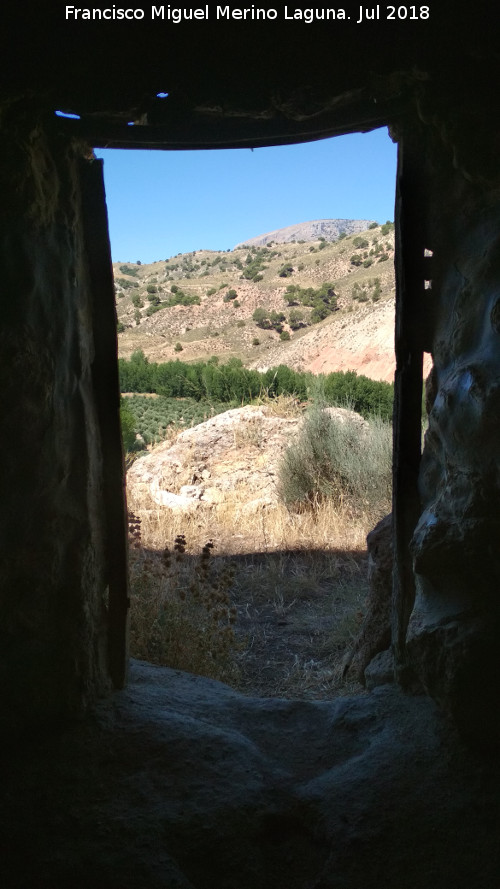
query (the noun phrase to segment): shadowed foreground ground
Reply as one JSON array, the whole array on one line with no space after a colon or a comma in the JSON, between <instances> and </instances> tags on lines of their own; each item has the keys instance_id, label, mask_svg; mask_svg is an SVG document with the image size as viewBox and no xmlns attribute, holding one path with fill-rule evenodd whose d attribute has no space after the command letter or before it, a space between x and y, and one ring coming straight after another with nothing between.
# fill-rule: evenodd
<instances>
[{"instance_id":1,"label":"shadowed foreground ground","mask_svg":"<svg viewBox=\"0 0 500 889\"><path fill-rule=\"evenodd\" d=\"M481 759L464 750L429 698L404 696L391 685L353 698L313 702L244 697L221 683L133 661L130 686L101 705L90 719L58 733L30 738L4 761L0 877L2 888L135 889L371 889L458 889L491 889L499 884L500 768L497 760Z\"/></svg>"}]
</instances>

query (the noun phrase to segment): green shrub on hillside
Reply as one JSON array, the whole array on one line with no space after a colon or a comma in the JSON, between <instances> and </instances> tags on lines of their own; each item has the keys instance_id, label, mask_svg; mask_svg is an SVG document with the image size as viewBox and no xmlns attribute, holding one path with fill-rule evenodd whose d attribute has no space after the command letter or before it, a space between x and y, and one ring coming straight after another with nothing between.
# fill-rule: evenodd
<instances>
[{"instance_id":1,"label":"green shrub on hillside","mask_svg":"<svg viewBox=\"0 0 500 889\"><path fill-rule=\"evenodd\" d=\"M248 280L257 281L262 280L262 273L267 267L264 263L265 260L273 257L276 253L269 251L266 247L257 250L254 246L247 255L241 277Z\"/></svg>"},{"instance_id":2,"label":"green shrub on hillside","mask_svg":"<svg viewBox=\"0 0 500 889\"><path fill-rule=\"evenodd\" d=\"M123 274L127 274L131 276L137 276L139 271L137 267L125 265L121 265L120 264L119 269Z\"/></svg>"},{"instance_id":3,"label":"green shrub on hillside","mask_svg":"<svg viewBox=\"0 0 500 889\"><path fill-rule=\"evenodd\" d=\"M388 421L392 419L393 400L393 385L386 382L373 380L363 375L357 375L355 371L339 372L329 373L322 381L322 393L325 401L330 405L347 406L367 418L378 416L382 419Z\"/></svg>"},{"instance_id":4,"label":"green shrub on hillside","mask_svg":"<svg viewBox=\"0 0 500 889\"><path fill-rule=\"evenodd\" d=\"M136 440L136 423L134 415L123 399L121 399L120 406L120 419L123 447L126 452L130 452L133 448Z\"/></svg>"},{"instance_id":5,"label":"green shrub on hillside","mask_svg":"<svg viewBox=\"0 0 500 889\"><path fill-rule=\"evenodd\" d=\"M337 309L337 298L333 286L330 282L325 282L318 289L310 288L303 288L298 285L288 285L284 294L284 298L289 306L295 306L299 304L313 308L309 318L309 323L316 324Z\"/></svg>"},{"instance_id":6,"label":"green shrub on hillside","mask_svg":"<svg viewBox=\"0 0 500 889\"><path fill-rule=\"evenodd\" d=\"M374 420L368 429L363 428L355 418L340 420L332 417L324 410L315 407L307 416L299 434L284 454L279 471L279 492L284 503L291 509L313 508L326 499L333 499L337 504L349 505L356 514L365 512L379 518L389 509L392 477L392 432L390 424Z\"/></svg>"},{"instance_id":7,"label":"green shrub on hillside","mask_svg":"<svg viewBox=\"0 0 500 889\"><path fill-rule=\"evenodd\" d=\"M190 305L200 305L201 301L199 296L196 294L187 294L177 288L168 299L164 305L171 307L177 305L189 306Z\"/></svg>"},{"instance_id":8,"label":"green shrub on hillside","mask_svg":"<svg viewBox=\"0 0 500 889\"><path fill-rule=\"evenodd\" d=\"M117 278L116 280L116 284L120 286L125 290L133 288L137 288L139 286L137 282L133 282L126 280L128 279L121 278Z\"/></svg>"},{"instance_id":9,"label":"green shrub on hillside","mask_svg":"<svg viewBox=\"0 0 500 889\"><path fill-rule=\"evenodd\" d=\"M262 307L257 307L253 313L252 318L260 329L270 329L272 325L270 320L268 311Z\"/></svg>"},{"instance_id":10,"label":"green shrub on hillside","mask_svg":"<svg viewBox=\"0 0 500 889\"><path fill-rule=\"evenodd\" d=\"M271 311L269 318L272 328L280 334L283 328L283 324L286 320L286 316L282 312Z\"/></svg>"},{"instance_id":11,"label":"green shrub on hillside","mask_svg":"<svg viewBox=\"0 0 500 889\"><path fill-rule=\"evenodd\" d=\"M294 308L289 312L289 325L292 330L297 330L301 328L306 326L306 322L304 320L304 313Z\"/></svg>"},{"instance_id":12,"label":"green shrub on hillside","mask_svg":"<svg viewBox=\"0 0 500 889\"><path fill-rule=\"evenodd\" d=\"M168 304L166 303L162 303L158 302L158 303L150 305L146 310L146 316L150 317L150 316L163 309L167 308Z\"/></svg>"}]
</instances>

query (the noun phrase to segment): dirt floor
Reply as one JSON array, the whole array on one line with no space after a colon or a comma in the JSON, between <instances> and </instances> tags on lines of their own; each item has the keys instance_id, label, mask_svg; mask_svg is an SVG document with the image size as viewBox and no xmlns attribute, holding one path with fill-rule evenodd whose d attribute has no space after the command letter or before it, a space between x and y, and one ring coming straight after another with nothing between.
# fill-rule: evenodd
<instances>
[{"instance_id":1,"label":"dirt floor","mask_svg":"<svg viewBox=\"0 0 500 889\"><path fill-rule=\"evenodd\" d=\"M342 678L342 662L359 629L363 617L367 592L367 557L364 551L302 550L239 554L225 556L193 554L171 550L166 554L141 548L132 554L132 591L131 651L133 656L227 682L235 689L249 695L319 700L364 691L360 683Z\"/></svg>"},{"instance_id":2,"label":"dirt floor","mask_svg":"<svg viewBox=\"0 0 500 889\"><path fill-rule=\"evenodd\" d=\"M234 599L238 612L235 630L244 647L237 657L240 674L237 688L245 693L263 696L297 698L308 700L329 700L332 696L358 693L364 690L358 682L342 679L341 667L346 648L351 644L361 623L368 586L366 575L367 554L358 552L333 553L320 551L256 555L246 558L243 573L236 576Z\"/></svg>"}]
</instances>

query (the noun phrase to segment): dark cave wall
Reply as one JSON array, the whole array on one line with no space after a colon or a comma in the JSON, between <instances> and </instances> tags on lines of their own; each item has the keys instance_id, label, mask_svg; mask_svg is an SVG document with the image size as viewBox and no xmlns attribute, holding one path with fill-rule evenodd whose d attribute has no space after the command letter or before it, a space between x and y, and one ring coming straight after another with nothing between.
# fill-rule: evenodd
<instances>
[{"instance_id":1,"label":"dark cave wall","mask_svg":"<svg viewBox=\"0 0 500 889\"><path fill-rule=\"evenodd\" d=\"M2 407L0 550L0 679L1 721L10 729L60 715L77 713L108 687L106 598L108 582L107 528L103 473L102 438L97 409L93 365L95 358L91 292L81 210L81 168L83 148L49 137L31 109L13 105L3 109L1 116L0 261L1 275L0 388Z\"/></svg>"},{"instance_id":2,"label":"dark cave wall","mask_svg":"<svg viewBox=\"0 0 500 889\"><path fill-rule=\"evenodd\" d=\"M424 128L420 138L427 191L425 222L428 246L432 251L432 289L422 294L422 335L425 349L432 353L434 365L429 421L419 475L421 513L411 541L417 595L409 623L406 645L412 667L425 688L454 719L470 742L486 746L500 742L500 708L496 700L497 678L500 673L500 318L500 179L493 157L498 138L492 117L477 111L476 118L466 106L465 113Z\"/></svg>"},{"instance_id":3,"label":"dark cave wall","mask_svg":"<svg viewBox=\"0 0 500 889\"><path fill-rule=\"evenodd\" d=\"M0 348L1 437L0 590L0 725L9 730L80 712L112 683L119 687L125 679L126 627L126 568L122 461L119 438L114 306L104 201L95 172L99 168L84 146L52 133L31 103L11 102L0 109L0 272L1 311ZM500 664L500 536L500 212L499 137L493 112L464 90L459 113L452 92L439 101L433 86L416 98L397 134L409 160L412 185L403 165L401 183L407 226L400 255L404 255L403 300L411 311L404 335L412 342L400 365L423 350L432 353L434 364L430 419L417 481L418 456L409 474L412 502L401 496L405 540L399 541L412 588L399 615L396 656L456 721L469 741L486 745L500 742L500 708L494 703ZM432 261L424 260L424 247L433 251ZM423 288L426 278L432 279L432 290Z\"/></svg>"}]
</instances>

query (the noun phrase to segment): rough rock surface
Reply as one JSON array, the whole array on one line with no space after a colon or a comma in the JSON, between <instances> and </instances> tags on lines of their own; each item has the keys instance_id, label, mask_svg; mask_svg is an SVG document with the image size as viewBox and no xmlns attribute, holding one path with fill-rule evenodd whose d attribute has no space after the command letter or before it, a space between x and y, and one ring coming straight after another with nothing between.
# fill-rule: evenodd
<instances>
[{"instance_id":1,"label":"rough rock surface","mask_svg":"<svg viewBox=\"0 0 500 889\"><path fill-rule=\"evenodd\" d=\"M263 889L450 889L488 889L499 884L498 799L499 762L481 762L460 747L450 726L429 698L406 696L390 685L368 694L324 703L246 698L221 683L133 661L130 686L99 707L93 719L47 736L31 737L11 756L2 785L2 846L0 883L4 889L88 889Z\"/></svg>"},{"instance_id":2,"label":"rough rock surface","mask_svg":"<svg viewBox=\"0 0 500 889\"><path fill-rule=\"evenodd\" d=\"M82 161L80 148L43 135L35 123L6 121L2 108L0 135L3 157L0 167L0 190L4 198L0 211L3 294L17 292L16 299L3 309L0 337L1 447L0 584L0 732L21 729L27 724L81 709L108 685L106 642L107 620L103 602L110 579L106 495L112 473L104 454L104 439L115 420L116 448L119 444L118 417L106 406L103 426L99 404L106 400L107 379L96 390L95 376L105 326L93 330L96 295L89 282L89 261L82 208L82 175L87 162Z\"/></svg>"},{"instance_id":3,"label":"rough rock surface","mask_svg":"<svg viewBox=\"0 0 500 889\"><path fill-rule=\"evenodd\" d=\"M373 657L389 647L391 640L391 610L393 555L392 536L392 513L382 519L367 536L369 593L367 598L366 611L359 633L345 659L343 667L345 673L350 672L361 682L365 684L365 670Z\"/></svg>"},{"instance_id":4,"label":"rough rock surface","mask_svg":"<svg viewBox=\"0 0 500 889\"><path fill-rule=\"evenodd\" d=\"M500 303L497 284L500 271L500 251L498 241L499 205L487 210L474 208L475 193L469 194L470 204L465 214L465 197L459 187L453 201L441 210L449 214L454 233L434 269L434 283L441 300L434 310L432 341L434 364L432 385L427 394L430 411L419 481L422 510L412 541L416 576L417 594L408 632L408 648L412 666L425 688L452 714L472 742L486 745L500 743L500 710L490 702L496 697L498 678L500 619L498 588L500 574L499 541L500 461L498 443L500 432Z\"/></svg>"},{"instance_id":5,"label":"rough rock surface","mask_svg":"<svg viewBox=\"0 0 500 889\"><path fill-rule=\"evenodd\" d=\"M135 461L128 473L127 483L130 491L148 496L158 505L189 511L212 507L223 501L228 492L241 497L245 510L249 511L277 501L277 487L279 463L283 452L300 427L301 418L286 418L275 415L269 407L248 406L230 410L181 433L173 444L167 443L158 446L149 454ZM359 414L342 408L327 408L329 414L344 423L348 417L358 423L361 431L367 424Z\"/></svg>"}]
</instances>

